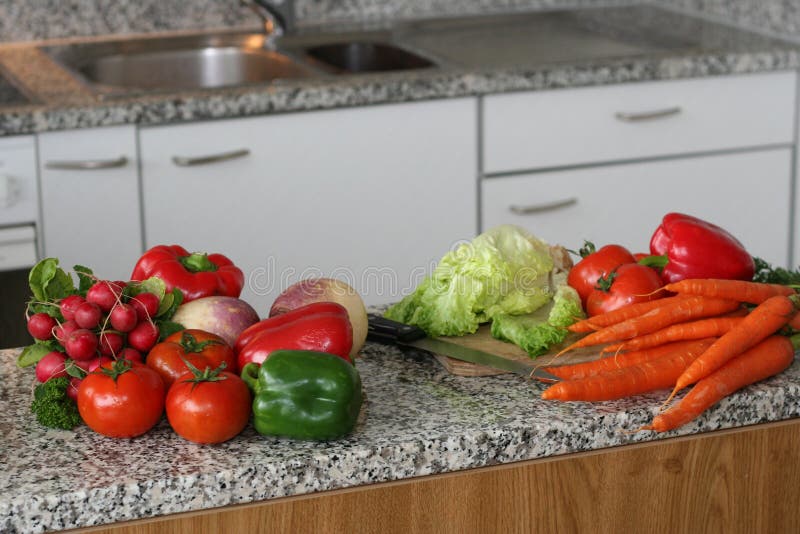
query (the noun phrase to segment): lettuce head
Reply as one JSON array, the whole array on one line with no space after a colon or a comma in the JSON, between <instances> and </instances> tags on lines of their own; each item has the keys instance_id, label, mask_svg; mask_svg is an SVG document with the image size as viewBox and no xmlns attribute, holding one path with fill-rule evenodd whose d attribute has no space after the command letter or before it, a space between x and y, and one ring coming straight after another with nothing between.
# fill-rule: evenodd
<instances>
[{"instance_id":1,"label":"lettuce head","mask_svg":"<svg viewBox=\"0 0 800 534\"><path fill-rule=\"evenodd\" d=\"M512 315L504 314L494 317L491 327L491 333L493 337L518 345L532 357L538 356L547 352L552 346L563 342L569 332L566 327L572 324L578 319L584 316L580 298L576 290L566 284L566 273L559 273L555 278L556 289L552 301L532 313L520 315Z\"/></svg>"},{"instance_id":2,"label":"lettuce head","mask_svg":"<svg viewBox=\"0 0 800 534\"><path fill-rule=\"evenodd\" d=\"M462 244L445 255L431 274L413 292L387 310L386 317L403 323L417 325L430 336L449 336L462 335L475 332L479 325L500 316L528 315L553 300L550 278L554 266L547 243L515 225L502 225L493 228L478 236L471 242Z\"/></svg>"}]
</instances>

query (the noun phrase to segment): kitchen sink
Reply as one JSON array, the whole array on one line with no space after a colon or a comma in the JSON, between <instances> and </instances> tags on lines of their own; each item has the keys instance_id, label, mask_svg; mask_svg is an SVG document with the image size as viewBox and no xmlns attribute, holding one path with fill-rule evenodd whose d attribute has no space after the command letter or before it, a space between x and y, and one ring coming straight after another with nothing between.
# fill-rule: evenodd
<instances>
[{"instance_id":1,"label":"kitchen sink","mask_svg":"<svg viewBox=\"0 0 800 534\"><path fill-rule=\"evenodd\" d=\"M99 89L114 93L115 89L138 90L171 90L215 88L273 81L277 79L302 78L318 75L315 70L282 53L264 48L264 34L217 34L209 35L141 39L66 45L45 49L51 56L85 81Z\"/></svg>"},{"instance_id":2,"label":"kitchen sink","mask_svg":"<svg viewBox=\"0 0 800 534\"><path fill-rule=\"evenodd\" d=\"M55 60L97 91L106 94L126 94L143 91L199 89L246 85L284 79L294 79L364 72L376 72L425 68L434 65L431 61L396 45L380 40L336 42L294 42L288 38L285 47L274 50L265 48L265 35L253 33L224 33L169 37L125 39L61 45L43 49Z\"/></svg>"},{"instance_id":3,"label":"kitchen sink","mask_svg":"<svg viewBox=\"0 0 800 534\"><path fill-rule=\"evenodd\" d=\"M434 66L433 62L425 58L393 44L374 42L343 42L314 46L306 49L306 53L315 60L343 72L351 73L372 72L379 72L427 68Z\"/></svg>"}]
</instances>

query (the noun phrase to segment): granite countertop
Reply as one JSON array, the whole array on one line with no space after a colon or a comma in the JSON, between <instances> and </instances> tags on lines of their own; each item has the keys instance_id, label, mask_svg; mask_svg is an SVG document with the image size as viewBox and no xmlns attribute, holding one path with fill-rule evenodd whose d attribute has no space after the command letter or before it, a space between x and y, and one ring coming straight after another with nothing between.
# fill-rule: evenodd
<instances>
[{"instance_id":1,"label":"granite countertop","mask_svg":"<svg viewBox=\"0 0 800 534\"><path fill-rule=\"evenodd\" d=\"M93 38L0 45L0 71L35 103L20 104L17 97L4 102L0 93L0 136L87 127L133 124L148 125L298 111L481 95L503 92L796 69L800 64L797 45L648 5L612 8L588 8L566 12L549 12L380 24L369 27L344 27L308 28L285 42L291 46L292 39L323 41L345 35L355 39L378 31L390 36L391 41L436 61L437 68L353 75L330 75L229 88L172 92L149 92L103 95L68 72L40 47L97 40Z\"/></svg>"},{"instance_id":2,"label":"granite countertop","mask_svg":"<svg viewBox=\"0 0 800 534\"><path fill-rule=\"evenodd\" d=\"M242 434L222 445L202 446L180 439L164 420L146 435L130 440L108 439L81 426L72 432L42 428L29 411L34 371L15 367L16 350L0 351L0 436L0 454L4 468L0 476L0 532L36 532L90 526L335 489L571 453L791 418L800 417L800 363L796 362L782 374L734 393L691 424L660 436L650 432L629 432L651 421L667 391L611 402L589 403L561 403L539 399L543 386L514 375L472 378L452 376L428 354L367 343L358 364L367 398L354 432L345 439L324 443L296 441L260 436L249 425Z\"/></svg>"}]
</instances>

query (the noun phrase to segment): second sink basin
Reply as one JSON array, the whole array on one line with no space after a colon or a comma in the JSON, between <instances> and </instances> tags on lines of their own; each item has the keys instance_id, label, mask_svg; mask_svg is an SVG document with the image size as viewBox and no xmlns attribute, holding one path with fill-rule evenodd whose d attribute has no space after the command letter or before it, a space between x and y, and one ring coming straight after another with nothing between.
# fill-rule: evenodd
<instances>
[{"instance_id":1,"label":"second sink basin","mask_svg":"<svg viewBox=\"0 0 800 534\"><path fill-rule=\"evenodd\" d=\"M310 47L306 50L307 54L315 60L345 72L351 73L370 72L379 72L425 68L433 66L431 61L397 46L385 43L369 42L342 42Z\"/></svg>"}]
</instances>

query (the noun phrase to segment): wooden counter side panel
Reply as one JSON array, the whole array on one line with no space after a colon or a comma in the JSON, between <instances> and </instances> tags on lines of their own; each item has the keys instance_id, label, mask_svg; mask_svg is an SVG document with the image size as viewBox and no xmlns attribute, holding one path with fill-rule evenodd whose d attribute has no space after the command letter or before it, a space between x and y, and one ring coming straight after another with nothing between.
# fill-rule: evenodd
<instances>
[{"instance_id":1,"label":"wooden counter side panel","mask_svg":"<svg viewBox=\"0 0 800 534\"><path fill-rule=\"evenodd\" d=\"M800 419L659 442L473 470L451 474L331 492L117 525L107 531L116 534L208 533L223 532L349 532L499 532L510 533L547 532L800 532Z\"/></svg>"}]
</instances>

